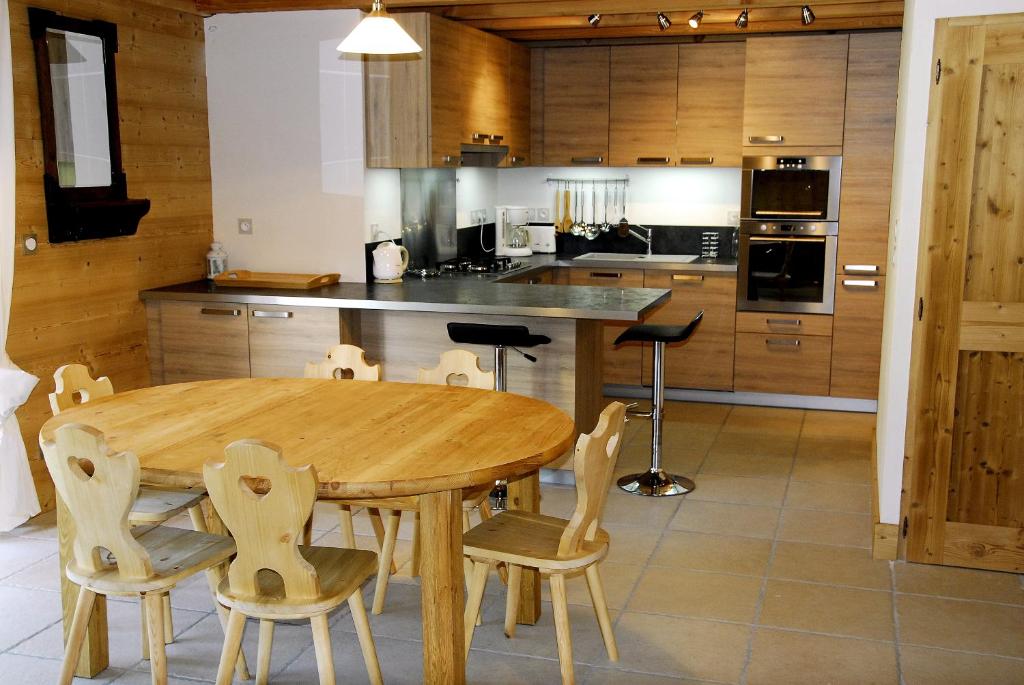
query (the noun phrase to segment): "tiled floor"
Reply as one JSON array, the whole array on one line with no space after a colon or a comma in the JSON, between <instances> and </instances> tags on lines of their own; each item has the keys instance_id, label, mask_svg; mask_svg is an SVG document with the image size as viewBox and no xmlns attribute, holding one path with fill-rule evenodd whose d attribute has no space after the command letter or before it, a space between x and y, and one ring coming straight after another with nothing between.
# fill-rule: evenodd
<instances>
[{"instance_id":1,"label":"tiled floor","mask_svg":"<svg viewBox=\"0 0 1024 685\"><path fill-rule=\"evenodd\" d=\"M571 613L578 680L584 683L687 683L968 685L1024 683L1024 585L1017 575L871 561L868 437L872 416L678 403L670 406L666 437L668 467L696 478L699 488L685 499L649 500L612 490L604 517L613 545L602 569L621 654L618 664L607 660L582 579L570 579ZM5 685L53 683L62 651L55 534L52 516L45 516L0 539L0 681ZM538 627L520 627L514 640L502 635L503 594L492 579L468 667L472 683L558 683L558 665L549 604ZM174 592L176 643L168 648L172 683L208 682L214 677L222 636L202 579ZM415 683L421 680L419 593L414 581L401 575L394 580L384 615L371 619L386 683ZM147 663L139 660L138 608L132 601L110 601L111 667L96 682L147 683ZM317 679L308 625L279 627L274 646L272 683L315 683ZM331 621L338 674L345 682L363 682L365 675L350 617L342 610ZM646 423L631 423L620 461L620 474L647 462ZM572 489L545 486L541 508L547 513L566 516L575 501ZM336 518L330 507L319 505L315 524L320 544L339 544ZM405 524L398 561L408 558L410 528ZM248 657L255 658L255 630L250 627L244 644ZM372 547L368 522L358 520L361 544Z\"/></svg>"}]
</instances>

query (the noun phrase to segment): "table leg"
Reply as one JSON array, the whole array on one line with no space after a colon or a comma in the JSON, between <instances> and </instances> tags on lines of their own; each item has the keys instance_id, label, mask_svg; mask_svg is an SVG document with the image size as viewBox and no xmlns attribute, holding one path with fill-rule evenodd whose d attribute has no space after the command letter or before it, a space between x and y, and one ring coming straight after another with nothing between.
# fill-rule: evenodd
<instances>
[{"instance_id":1,"label":"table leg","mask_svg":"<svg viewBox=\"0 0 1024 685\"><path fill-rule=\"evenodd\" d=\"M516 622L520 624L532 625L537 623L541 614L541 580L539 572L524 568L521 575L519 607ZM540 512L540 495L539 472L535 472L508 481L508 506L510 510L516 510L532 512Z\"/></svg>"},{"instance_id":2,"label":"table leg","mask_svg":"<svg viewBox=\"0 0 1024 685\"><path fill-rule=\"evenodd\" d=\"M80 657L74 675L91 679L109 666L106 599L103 595L96 595L92 613L87 626ZM72 546L75 533L74 522L61 498L57 494L57 516L60 574L60 580L64 637L66 642L74 614L80 587L69 580L64 572L67 563L73 556Z\"/></svg>"},{"instance_id":3,"label":"table leg","mask_svg":"<svg viewBox=\"0 0 1024 685\"><path fill-rule=\"evenodd\" d=\"M423 682L459 685L465 683L465 635L463 622L464 602L464 584L462 542L461 490L422 494L420 502L420 533L423 537L420 560L424 662Z\"/></svg>"}]
</instances>

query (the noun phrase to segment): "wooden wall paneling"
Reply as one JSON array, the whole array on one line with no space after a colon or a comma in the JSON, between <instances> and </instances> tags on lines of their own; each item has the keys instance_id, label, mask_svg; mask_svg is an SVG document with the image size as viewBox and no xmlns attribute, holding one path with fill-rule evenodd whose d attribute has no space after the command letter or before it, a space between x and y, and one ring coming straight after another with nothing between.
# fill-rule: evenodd
<instances>
[{"instance_id":1,"label":"wooden wall paneling","mask_svg":"<svg viewBox=\"0 0 1024 685\"><path fill-rule=\"evenodd\" d=\"M678 47L673 45L648 45L644 46L614 46L610 50L609 166L635 166L640 165L665 166L674 165L676 125L678 73ZM581 118L580 125L586 125L587 121Z\"/></svg>"},{"instance_id":2,"label":"wooden wall paneling","mask_svg":"<svg viewBox=\"0 0 1024 685\"><path fill-rule=\"evenodd\" d=\"M582 48L553 48L546 50L544 69L544 164L548 166L571 166L574 158L581 160L592 159L586 165L608 165L610 50L606 47Z\"/></svg>"},{"instance_id":3,"label":"wooden wall paneling","mask_svg":"<svg viewBox=\"0 0 1024 685\"><path fill-rule=\"evenodd\" d=\"M742 160L742 140L746 41L684 45L678 46L678 100L676 153L679 166L704 166L740 167Z\"/></svg>"},{"instance_id":4,"label":"wooden wall paneling","mask_svg":"<svg viewBox=\"0 0 1024 685\"><path fill-rule=\"evenodd\" d=\"M888 256L889 212L891 195L897 90L899 73L901 32L856 34L850 36L849 63L847 87L840 214L842 229L839 241L837 267L839 274L849 265L876 266L878 276L885 273Z\"/></svg>"},{"instance_id":5,"label":"wooden wall paneling","mask_svg":"<svg viewBox=\"0 0 1024 685\"><path fill-rule=\"evenodd\" d=\"M866 399L877 399L878 395L881 353L881 346L885 283L885 277L837 276L835 303L832 331L832 357L830 395L836 397L848 397Z\"/></svg>"}]
</instances>

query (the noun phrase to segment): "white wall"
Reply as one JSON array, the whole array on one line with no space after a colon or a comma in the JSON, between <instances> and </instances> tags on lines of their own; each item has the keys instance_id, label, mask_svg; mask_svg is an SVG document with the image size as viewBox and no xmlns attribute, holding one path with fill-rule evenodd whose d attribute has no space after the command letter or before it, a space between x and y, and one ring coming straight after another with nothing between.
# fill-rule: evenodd
<instances>
[{"instance_id":1,"label":"white wall","mask_svg":"<svg viewBox=\"0 0 1024 685\"><path fill-rule=\"evenodd\" d=\"M906 0L899 92L890 233L890 260L887 281L882 351L881 383L878 408L877 441L880 521L896 524L899 520L909 384L909 371L914 314L918 243L921 214L929 91L933 78L933 47L935 20L947 17L1024 12L1024 0Z\"/></svg>"},{"instance_id":2,"label":"white wall","mask_svg":"<svg viewBox=\"0 0 1024 685\"><path fill-rule=\"evenodd\" d=\"M215 238L225 244L231 267L294 272L341 272L345 281L364 281L364 219L363 108L361 62L338 53L335 48L361 18L358 10L213 15L206 22L206 50ZM237 218L252 218L254 235L238 235ZM387 221L388 213L378 206L370 214L379 222Z\"/></svg>"}]
</instances>

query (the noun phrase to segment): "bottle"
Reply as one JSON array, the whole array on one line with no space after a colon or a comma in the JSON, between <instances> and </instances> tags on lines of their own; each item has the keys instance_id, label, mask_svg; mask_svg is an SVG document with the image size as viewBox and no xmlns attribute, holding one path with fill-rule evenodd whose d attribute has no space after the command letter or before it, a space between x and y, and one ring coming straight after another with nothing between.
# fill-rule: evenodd
<instances>
[{"instance_id":1,"label":"bottle","mask_svg":"<svg viewBox=\"0 0 1024 685\"><path fill-rule=\"evenodd\" d=\"M211 244L210 249L206 256L206 278L211 279L227 270L227 265L228 255L223 249L221 243L216 241Z\"/></svg>"}]
</instances>

